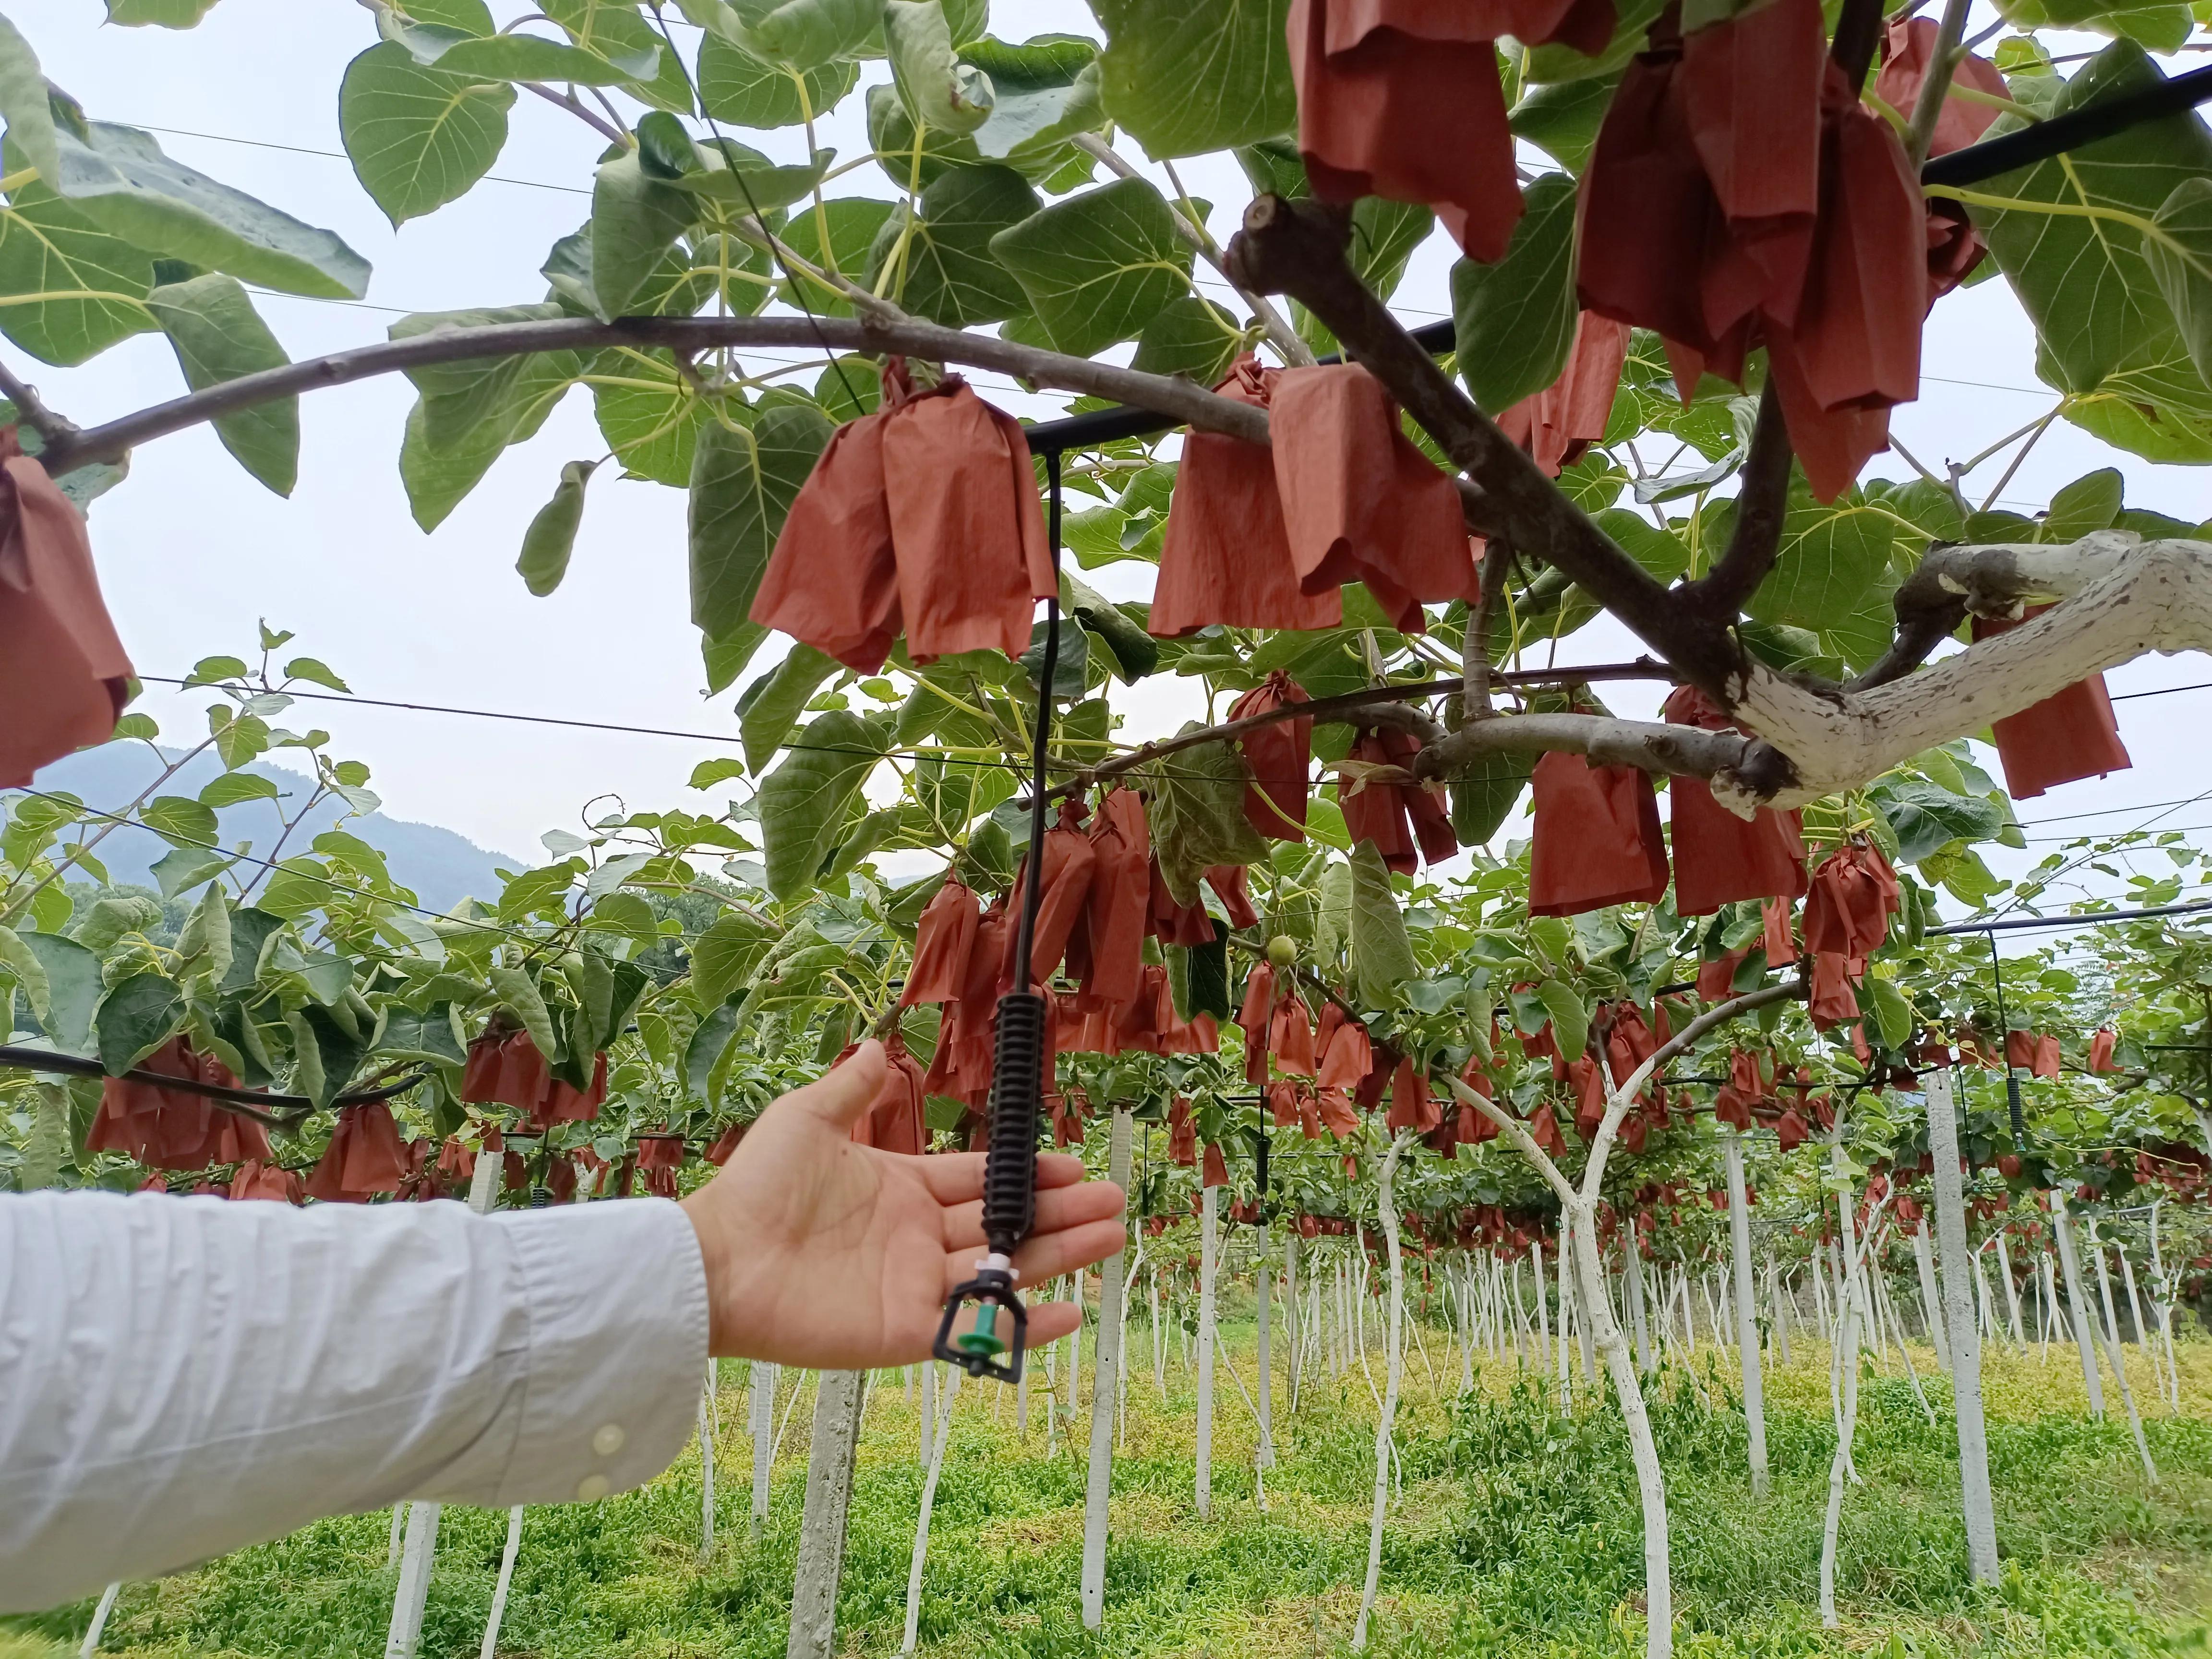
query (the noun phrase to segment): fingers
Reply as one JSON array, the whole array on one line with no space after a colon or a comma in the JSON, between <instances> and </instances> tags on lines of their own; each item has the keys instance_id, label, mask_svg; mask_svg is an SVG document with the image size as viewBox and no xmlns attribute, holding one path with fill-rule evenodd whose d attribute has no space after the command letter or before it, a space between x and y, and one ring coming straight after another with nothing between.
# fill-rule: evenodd
<instances>
[{"instance_id":1,"label":"fingers","mask_svg":"<svg viewBox=\"0 0 2212 1659\"><path fill-rule=\"evenodd\" d=\"M1085 1181L1038 1192L1032 1235L1120 1216L1127 1201L1121 1189L1108 1181ZM985 1244L981 1199L946 1208L944 1233L948 1249L972 1252Z\"/></svg>"},{"instance_id":2,"label":"fingers","mask_svg":"<svg viewBox=\"0 0 2212 1659\"><path fill-rule=\"evenodd\" d=\"M981 1152L933 1155L915 1160L915 1166L934 1198L942 1204L956 1205L981 1200L986 1156ZM1037 1158L1037 1187L1040 1191L1072 1185L1084 1179L1085 1170L1081 1158L1063 1154L1044 1154Z\"/></svg>"},{"instance_id":3,"label":"fingers","mask_svg":"<svg viewBox=\"0 0 2212 1659\"><path fill-rule=\"evenodd\" d=\"M1117 1211L1114 1215L1047 1228L1041 1226L1017 1249L1013 1260L1018 1285L1027 1290L1080 1267L1088 1267L1121 1251L1126 1245L1127 1232ZM947 1292L973 1278L983 1244L980 1237L972 1243L947 1249L945 1257L945 1281Z\"/></svg>"},{"instance_id":4,"label":"fingers","mask_svg":"<svg viewBox=\"0 0 2212 1659\"><path fill-rule=\"evenodd\" d=\"M842 1133L848 1132L874 1102L884 1079L887 1063L882 1044L871 1038L860 1043L855 1052L823 1077L778 1099L769 1110L784 1112L804 1111Z\"/></svg>"},{"instance_id":5,"label":"fingers","mask_svg":"<svg viewBox=\"0 0 2212 1659\"><path fill-rule=\"evenodd\" d=\"M1078 1328L1082 1316L1073 1303L1048 1303L1031 1307L1028 1310L1025 1346L1032 1351L1045 1343L1069 1335Z\"/></svg>"}]
</instances>

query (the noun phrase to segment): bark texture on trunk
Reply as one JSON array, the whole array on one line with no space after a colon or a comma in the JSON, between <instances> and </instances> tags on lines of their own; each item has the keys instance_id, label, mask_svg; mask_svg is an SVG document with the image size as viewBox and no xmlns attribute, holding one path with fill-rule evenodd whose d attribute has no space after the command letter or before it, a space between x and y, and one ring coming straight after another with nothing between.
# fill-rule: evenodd
<instances>
[{"instance_id":1,"label":"bark texture on trunk","mask_svg":"<svg viewBox=\"0 0 2212 1659\"><path fill-rule=\"evenodd\" d=\"M836 1607L855 1462L864 1375L856 1371L830 1371L820 1375L794 1583L787 1659L830 1659L836 1651Z\"/></svg>"},{"instance_id":2,"label":"bark texture on trunk","mask_svg":"<svg viewBox=\"0 0 2212 1659\"><path fill-rule=\"evenodd\" d=\"M1971 1255L1963 1199L1952 1079L1947 1070L1929 1072L1925 1079L1941 1261L1941 1305L1948 1338L1969 1565L1975 1583L1997 1583L1999 1568L1981 1386L1981 1352L1978 1322L1967 1285Z\"/></svg>"}]
</instances>

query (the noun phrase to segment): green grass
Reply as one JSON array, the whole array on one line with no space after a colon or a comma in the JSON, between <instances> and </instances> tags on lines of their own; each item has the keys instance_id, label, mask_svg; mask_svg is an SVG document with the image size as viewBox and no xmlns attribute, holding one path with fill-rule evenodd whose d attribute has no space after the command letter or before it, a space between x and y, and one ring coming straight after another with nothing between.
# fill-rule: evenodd
<instances>
[{"instance_id":1,"label":"green grass","mask_svg":"<svg viewBox=\"0 0 2212 1659\"><path fill-rule=\"evenodd\" d=\"M2185 1415L2170 1419L2154 1402L2147 1365L2135 1379L2161 1484L2145 1485L2123 1415L2089 1422L2071 1352L1990 1359L1990 1443L2005 1578L1992 1590L1967 1583L1947 1389L1923 1350L1916 1358L1940 1421L1931 1428L1902 1376L1869 1371L1841 1544L1842 1630L1822 1632L1814 1602L1831 1433L1820 1353L1769 1377L1770 1498L1749 1496L1744 1422L1718 1365L1692 1385L1678 1372L1651 1392L1672 1507L1678 1651L1703 1655L2122 1655L2212 1652L2212 1344L2184 1348ZM1048 1458L1039 1393L1026 1438L1015 1435L1012 1404L986 1388L963 1387L937 1503L921 1625L924 1652L988 1659L1078 1655L1323 1656L1346 1651L1363 1577L1373 1476L1374 1404L1358 1367L1282 1416L1264 1513L1255 1501L1250 1414L1225 1379L1218 1402L1212 1520L1194 1515L1193 1381L1171 1360L1168 1402L1155 1396L1142 1327L1134 1327L1128 1434L1117 1459L1104 1638L1082 1631L1077 1595L1086 1425ZM1436 1387L1416 1354L1401 1419L1403 1488L1389 1520L1372 1652L1401 1656L1637 1655L1643 1648L1641 1534L1625 1436L1610 1408L1559 1412L1545 1388L1492 1366L1467 1401ZM769 1524L749 1540L742 1365L727 1366L716 1552L697 1559L701 1477L696 1448L651 1486L597 1504L531 1510L500 1647L511 1655L780 1656L783 1650L806 1452L803 1403L779 1459ZM392 1591L386 1514L333 1520L161 1583L125 1589L103 1645L118 1653L355 1659L380 1649ZM841 1646L853 1655L896 1652L920 1486L916 1414L892 1378L878 1383L866 1419L841 1606ZM473 1659L489 1602L506 1526L502 1513L447 1509L425 1626L424 1659ZM90 1613L89 1601L14 1624L0 1659L55 1659L32 1638L73 1641ZM1231 1330L1231 1352L1253 1385L1249 1327ZM1427 1344L1449 1386L1457 1372L1432 1329Z\"/></svg>"}]
</instances>

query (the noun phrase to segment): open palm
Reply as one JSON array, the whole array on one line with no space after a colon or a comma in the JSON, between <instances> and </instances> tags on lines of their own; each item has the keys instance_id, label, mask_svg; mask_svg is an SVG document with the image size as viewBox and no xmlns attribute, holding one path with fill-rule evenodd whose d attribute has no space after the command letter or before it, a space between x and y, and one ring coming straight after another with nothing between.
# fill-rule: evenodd
<instances>
[{"instance_id":1,"label":"open palm","mask_svg":"<svg viewBox=\"0 0 2212 1659\"><path fill-rule=\"evenodd\" d=\"M980 1211L985 1157L980 1153L903 1156L854 1144L850 1129L874 1100L886 1066L881 1045L870 1041L826 1077L772 1103L714 1179L684 1200L706 1260L712 1352L820 1369L860 1369L912 1363L928 1355L948 1291L971 1276L985 1246ZM1124 1246L1123 1193L1109 1182L1085 1180L1080 1158L1053 1154L1039 1158L1036 1226L1014 1258L1019 1285L1029 1287L1098 1261ZM1072 1304L1031 1307L1028 1340L1040 1343L1070 1333L1080 1317Z\"/></svg>"}]
</instances>

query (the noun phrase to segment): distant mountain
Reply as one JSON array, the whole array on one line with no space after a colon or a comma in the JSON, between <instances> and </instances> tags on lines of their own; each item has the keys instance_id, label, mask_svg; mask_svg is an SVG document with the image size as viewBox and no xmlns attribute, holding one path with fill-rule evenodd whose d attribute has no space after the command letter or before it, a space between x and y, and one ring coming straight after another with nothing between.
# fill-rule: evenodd
<instances>
[{"instance_id":1,"label":"distant mountain","mask_svg":"<svg viewBox=\"0 0 2212 1659\"><path fill-rule=\"evenodd\" d=\"M494 868L526 869L537 861L489 852L448 829L391 818L380 811L348 821L346 830L384 854L393 878L416 892L421 905L446 911L466 896L494 901L501 887ZM78 753L40 769L39 788L76 794L91 808L115 811L137 797L157 776L161 768L144 744L116 743ZM118 828L95 850L113 883L155 885L149 866L170 849L154 832L136 824ZM246 840L255 856L268 857L281 832L277 802L260 799L220 811L220 839L227 848ZM194 796L223 770L212 753L198 756L161 786L161 793ZM317 807L285 842L283 856L308 853L314 836L337 823L343 805L333 799ZM288 768L257 763L240 769L271 781L293 807L313 787L308 776ZM174 763L176 752L164 750L166 762Z\"/></svg>"}]
</instances>

